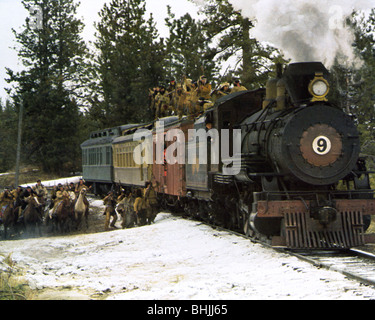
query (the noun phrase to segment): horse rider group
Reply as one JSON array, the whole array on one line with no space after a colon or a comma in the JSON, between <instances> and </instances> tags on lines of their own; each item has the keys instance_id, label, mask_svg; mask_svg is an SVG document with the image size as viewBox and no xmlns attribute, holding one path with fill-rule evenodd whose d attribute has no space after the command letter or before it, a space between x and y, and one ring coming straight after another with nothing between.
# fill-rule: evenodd
<instances>
[{"instance_id":1,"label":"horse rider group","mask_svg":"<svg viewBox=\"0 0 375 320\"><path fill-rule=\"evenodd\" d=\"M52 218L58 206L65 200L73 202L76 198L77 200L82 189L90 190L90 188L85 185L83 179L80 179L76 185L72 182L64 186L60 182L57 187L53 187L51 198L51 203L49 207L51 209L49 213L50 218ZM89 206L89 203L85 195L83 200L86 206ZM46 214L46 218L47 216L48 214Z\"/></svg>"},{"instance_id":2,"label":"horse rider group","mask_svg":"<svg viewBox=\"0 0 375 320\"><path fill-rule=\"evenodd\" d=\"M0 195L0 219L7 206L11 206L13 208L18 208L18 218L22 220L22 212L26 207L28 203L31 196L37 197L40 204L44 204L47 199L48 193L46 188L42 185L40 180L38 180L36 185L33 187L28 186L24 188L20 186L12 190L7 187Z\"/></svg>"},{"instance_id":3,"label":"horse rider group","mask_svg":"<svg viewBox=\"0 0 375 320\"><path fill-rule=\"evenodd\" d=\"M40 215L41 220L47 221L52 218L57 207L66 199L72 202L74 198L77 199L80 193L83 188L90 189L85 185L82 179L76 184L72 183L65 185L60 184L54 186L49 198L49 192L39 179L34 187L28 186L24 188L20 186L13 190L5 189L0 195L0 224L2 221L2 215L8 205L17 210L17 217L20 222L23 218L23 211L27 206L31 197L37 198L40 205L37 209ZM103 201L106 207L105 212L106 217L105 222L105 230L109 230L109 226L116 228L115 224L117 220L117 211L122 217L122 228L130 227L136 224L139 226L153 223L155 218L159 211L159 207L155 190L151 182L147 182L145 189L138 189L133 193L126 194L123 189L120 195L115 197L114 192L110 191ZM50 199L49 210L43 210L48 204ZM85 204L89 204L86 198L84 197Z\"/></svg>"},{"instance_id":4,"label":"horse rider group","mask_svg":"<svg viewBox=\"0 0 375 320\"><path fill-rule=\"evenodd\" d=\"M147 180L145 189L140 188L132 192L127 193L123 190L121 190L121 194L116 197L113 191L110 191L106 197L103 200L105 207L104 215L106 215L105 224L105 231L109 230L109 227L116 228L115 224L117 220L117 212L122 216L122 228L132 227L135 223L140 226L153 223L159 211L157 196L153 186L151 182Z\"/></svg>"},{"instance_id":5,"label":"horse rider group","mask_svg":"<svg viewBox=\"0 0 375 320\"><path fill-rule=\"evenodd\" d=\"M155 115L155 119L161 118L173 115L177 115L180 119L185 115L193 119L213 106L217 99L234 92L245 91L247 90L238 79L234 80L232 88L228 82L220 84L214 91L206 76L202 75L197 82L190 79L184 78L181 84L177 84L176 80L172 79L169 83L168 86L160 85L149 90L149 96L150 108Z\"/></svg>"},{"instance_id":6,"label":"horse rider group","mask_svg":"<svg viewBox=\"0 0 375 320\"><path fill-rule=\"evenodd\" d=\"M36 197L40 206L36 209L40 212L41 219L47 218L50 212L50 217L58 205L62 201L66 198L72 199L72 191L75 195L74 198L78 197L79 192L84 188L90 189L84 185L82 178L77 184L71 183L65 186L60 183L57 187L54 185L50 198L51 202L49 206L51 210L46 212L44 218L42 210L47 204L49 195L47 188L40 181L39 179L34 187L28 186L26 188L19 186L12 190L8 188L3 191L0 195L0 221L5 208L10 205L14 208L18 208L18 219L22 220L23 211L28 204L30 197ZM87 198L86 200L88 205Z\"/></svg>"}]
</instances>

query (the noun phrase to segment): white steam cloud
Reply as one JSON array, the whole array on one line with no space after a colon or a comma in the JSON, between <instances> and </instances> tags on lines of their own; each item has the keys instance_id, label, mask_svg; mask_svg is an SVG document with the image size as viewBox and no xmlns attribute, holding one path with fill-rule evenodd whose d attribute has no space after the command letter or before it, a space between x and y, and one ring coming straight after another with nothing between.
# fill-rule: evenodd
<instances>
[{"instance_id":1,"label":"white steam cloud","mask_svg":"<svg viewBox=\"0 0 375 320\"><path fill-rule=\"evenodd\" d=\"M359 61L356 57L352 46L354 38L353 32L345 25L346 18L355 10L364 10L371 9L374 5L373 0L283 0L229 0L236 10L241 10L244 16L256 21L256 26L253 30L253 35L257 40L268 42L281 49L287 58L291 58L292 62L311 61L322 61L328 68L332 65L336 56L343 65L358 65Z\"/></svg>"}]
</instances>

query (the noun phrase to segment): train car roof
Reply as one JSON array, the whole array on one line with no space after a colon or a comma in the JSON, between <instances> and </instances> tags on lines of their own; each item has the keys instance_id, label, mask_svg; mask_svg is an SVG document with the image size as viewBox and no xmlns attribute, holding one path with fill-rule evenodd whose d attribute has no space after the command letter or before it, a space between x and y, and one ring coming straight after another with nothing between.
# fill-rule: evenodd
<instances>
[{"instance_id":1,"label":"train car roof","mask_svg":"<svg viewBox=\"0 0 375 320\"><path fill-rule=\"evenodd\" d=\"M159 118L155 123L155 127L158 122L161 123L163 123L165 127L168 126L173 125L173 124L178 122L179 120L180 119L176 116L168 116L170 117Z\"/></svg>"},{"instance_id":2,"label":"train car roof","mask_svg":"<svg viewBox=\"0 0 375 320\"><path fill-rule=\"evenodd\" d=\"M86 147L101 145L111 144L115 138L121 135L123 131L125 131L137 126L139 125L137 124L128 124L120 126L119 126L96 131L90 133L90 139L87 140L81 144L81 148Z\"/></svg>"},{"instance_id":3,"label":"train car roof","mask_svg":"<svg viewBox=\"0 0 375 320\"><path fill-rule=\"evenodd\" d=\"M124 131L122 136L117 137L113 140L113 144L117 144L130 141L133 141L134 133L138 130L148 130L153 133L155 133L157 124L159 121L163 123L164 128L168 128L180 123L184 123L184 122L189 119L185 116L180 119L178 116L168 116L170 117L166 117L158 119L158 120L151 123L143 124L139 125L135 127L130 130Z\"/></svg>"},{"instance_id":4,"label":"train car roof","mask_svg":"<svg viewBox=\"0 0 375 320\"><path fill-rule=\"evenodd\" d=\"M114 139L112 143L113 145L118 144L129 141L133 141L134 133L129 134L124 136L117 137L116 139Z\"/></svg>"},{"instance_id":5,"label":"train car roof","mask_svg":"<svg viewBox=\"0 0 375 320\"><path fill-rule=\"evenodd\" d=\"M117 135L115 136L108 136L95 138L91 138L87 140L81 144L81 148L93 146L98 145L102 145L111 144L115 137L117 137Z\"/></svg>"},{"instance_id":6,"label":"train car roof","mask_svg":"<svg viewBox=\"0 0 375 320\"><path fill-rule=\"evenodd\" d=\"M257 94L265 92L265 89L258 89L254 90L243 91L232 93L218 99L213 107L213 108L221 106L221 105L230 103L233 104L237 104L252 103L254 99L254 96L259 95Z\"/></svg>"},{"instance_id":7,"label":"train car roof","mask_svg":"<svg viewBox=\"0 0 375 320\"><path fill-rule=\"evenodd\" d=\"M127 130L131 129L140 125L141 124L126 124L128 125L123 125L120 127L121 131L122 132L126 130Z\"/></svg>"},{"instance_id":8,"label":"train car roof","mask_svg":"<svg viewBox=\"0 0 375 320\"><path fill-rule=\"evenodd\" d=\"M161 118L156 121L155 124L153 131L155 131L159 121L159 125L161 125L162 122L164 127L165 128L172 127L176 125L176 124L183 123L187 121L192 121L186 116L182 116L184 117L180 118L176 116L171 116L169 117Z\"/></svg>"},{"instance_id":9,"label":"train car roof","mask_svg":"<svg viewBox=\"0 0 375 320\"><path fill-rule=\"evenodd\" d=\"M134 125L134 126L122 131L122 135L117 137L113 140L113 144L116 144L128 141L132 141L133 139L134 133L138 130L143 130L141 129L147 130L151 130L153 127L153 122L149 123L143 124Z\"/></svg>"}]
</instances>

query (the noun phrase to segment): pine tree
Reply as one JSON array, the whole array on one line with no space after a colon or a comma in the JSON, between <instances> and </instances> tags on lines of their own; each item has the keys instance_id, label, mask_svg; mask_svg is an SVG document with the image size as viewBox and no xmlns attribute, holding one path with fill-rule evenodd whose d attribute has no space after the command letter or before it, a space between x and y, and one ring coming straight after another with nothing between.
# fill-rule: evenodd
<instances>
[{"instance_id":1,"label":"pine tree","mask_svg":"<svg viewBox=\"0 0 375 320\"><path fill-rule=\"evenodd\" d=\"M147 108L148 100L147 91L164 77L163 63L165 52L163 41L159 39L152 15L146 22L144 17L146 12L145 0L112 0L109 4L105 4L99 15L101 20L96 26L97 32L95 46L98 52L95 63L94 68L98 81L93 87L92 104L90 111L92 118L100 120L102 126L112 126L148 120L150 116Z\"/></svg>"},{"instance_id":2,"label":"pine tree","mask_svg":"<svg viewBox=\"0 0 375 320\"><path fill-rule=\"evenodd\" d=\"M214 69L216 65L213 59L215 51L209 48L202 26L202 22L194 20L189 13L187 13L179 19L175 19L175 15L171 11L171 9L168 5L168 17L165 24L169 27L170 35L167 41L167 51L168 53L166 62L169 78L176 78L176 80L181 80L185 76L194 80L197 80L200 76L204 74L209 78L218 70Z\"/></svg>"},{"instance_id":3,"label":"pine tree","mask_svg":"<svg viewBox=\"0 0 375 320\"><path fill-rule=\"evenodd\" d=\"M347 19L347 25L354 29L355 39L353 46L362 61L362 65L349 65L345 66L341 65L336 61L334 65L331 69L331 95L330 100L347 113L353 114L358 125L361 135L362 153L368 156L368 164L372 171L375 167L374 163L375 157L375 65L375 9L373 9L370 15L366 17L357 12Z\"/></svg>"},{"instance_id":4,"label":"pine tree","mask_svg":"<svg viewBox=\"0 0 375 320\"><path fill-rule=\"evenodd\" d=\"M250 31L254 26L252 21L242 15L240 11L235 11L233 7L228 0L206 0L202 12L206 17L203 23L207 41L211 42L216 51L214 56L218 63L222 63L234 60L234 68L228 72L227 77L232 76L240 78L245 86L249 89L256 88L264 85L271 75L271 73L275 73L275 63L278 62L284 63L285 61L278 50L268 45L263 44L250 36Z\"/></svg>"},{"instance_id":5,"label":"pine tree","mask_svg":"<svg viewBox=\"0 0 375 320\"><path fill-rule=\"evenodd\" d=\"M13 168L15 163L16 157L17 133L17 122L18 118L13 106L9 100L5 100L7 101L3 105L0 98L0 172L7 172Z\"/></svg>"},{"instance_id":6,"label":"pine tree","mask_svg":"<svg viewBox=\"0 0 375 320\"><path fill-rule=\"evenodd\" d=\"M43 171L60 173L73 169L79 159L79 142L76 138L76 133L79 126L79 106L77 102L82 98L82 89L85 85L81 82L86 76L85 71L86 47L80 35L83 29L83 23L75 17L78 5L72 0L24 0L23 4L26 10L32 12L33 7L36 11L36 16L30 16L20 32L13 30L18 46L18 55L24 67L23 71L16 73L7 68L8 77L7 82L16 84L8 91L14 100L17 111L22 100L25 109L24 122L24 142L23 155L28 161L42 166Z\"/></svg>"},{"instance_id":7,"label":"pine tree","mask_svg":"<svg viewBox=\"0 0 375 320\"><path fill-rule=\"evenodd\" d=\"M353 80L351 84L353 88L352 100L353 110L357 117L362 135L361 134L362 146L362 151L366 154L372 155L375 160L375 74L375 10L374 8L368 18L361 17L354 25L356 32L356 37L355 46L363 61L362 67L358 70L353 70Z\"/></svg>"}]
</instances>

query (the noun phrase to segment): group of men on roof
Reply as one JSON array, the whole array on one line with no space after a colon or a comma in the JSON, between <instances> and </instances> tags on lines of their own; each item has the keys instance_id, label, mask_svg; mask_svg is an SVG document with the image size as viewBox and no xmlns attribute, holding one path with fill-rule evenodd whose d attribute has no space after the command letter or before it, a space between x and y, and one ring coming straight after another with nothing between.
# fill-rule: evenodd
<instances>
[{"instance_id":1,"label":"group of men on roof","mask_svg":"<svg viewBox=\"0 0 375 320\"><path fill-rule=\"evenodd\" d=\"M187 116L194 118L198 116L214 105L215 102L220 98L231 93L247 90L238 79L234 80L232 88L229 82L222 83L215 89L213 89L206 76L202 75L197 82L185 77L181 84L179 84L173 79L169 82L168 86L160 85L149 90L150 109L155 115L155 119L175 115L182 119L182 116Z\"/></svg>"}]
</instances>

